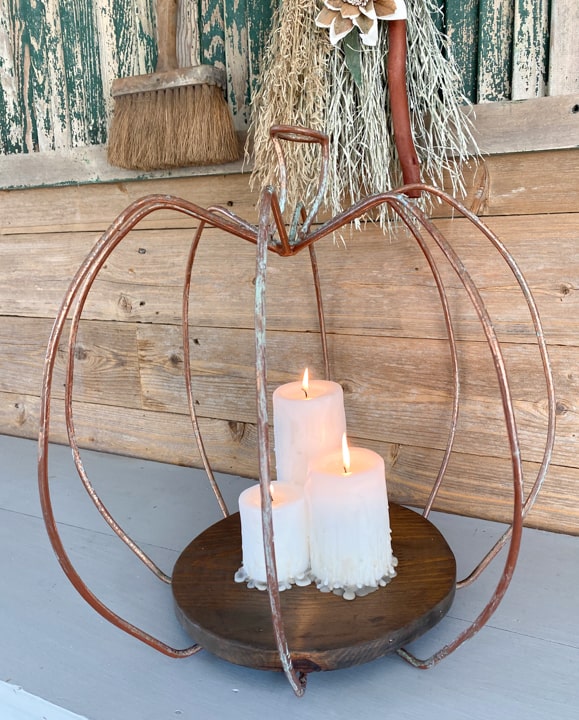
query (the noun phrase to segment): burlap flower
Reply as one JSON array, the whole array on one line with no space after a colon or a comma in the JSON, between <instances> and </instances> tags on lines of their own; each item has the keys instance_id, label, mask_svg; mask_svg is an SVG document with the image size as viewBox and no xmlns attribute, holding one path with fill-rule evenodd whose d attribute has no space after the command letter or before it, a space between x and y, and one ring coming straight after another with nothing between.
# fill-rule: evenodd
<instances>
[{"instance_id":1,"label":"burlap flower","mask_svg":"<svg viewBox=\"0 0 579 720\"><path fill-rule=\"evenodd\" d=\"M406 18L406 8L403 0L323 0L324 6L316 18L316 26L329 29L330 42L335 45L356 27L359 31L362 42L369 46L375 46L378 41L378 20L393 20Z\"/></svg>"}]
</instances>

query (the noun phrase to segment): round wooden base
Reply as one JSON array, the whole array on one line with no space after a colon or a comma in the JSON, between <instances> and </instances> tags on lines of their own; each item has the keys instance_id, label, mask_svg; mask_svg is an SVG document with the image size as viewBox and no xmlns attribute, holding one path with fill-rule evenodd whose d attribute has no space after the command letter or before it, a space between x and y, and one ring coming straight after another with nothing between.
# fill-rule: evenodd
<instances>
[{"instance_id":1,"label":"round wooden base","mask_svg":"<svg viewBox=\"0 0 579 720\"><path fill-rule=\"evenodd\" d=\"M292 588L281 593L281 604L286 635L295 668L303 672L338 669L369 661L393 651L419 636L439 622L449 609L454 596L456 572L455 558L443 537L430 522L411 510L395 505L390 505L393 553L398 559L397 575L387 586L350 602L330 593L322 593L313 586ZM242 563L239 514L235 514L210 527L195 539L181 554L174 568L172 584L177 616L188 633L208 651L230 662L259 669L281 670L281 663L275 646L268 593L247 587L245 583L234 583L234 575Z\"/></svg>"}]
</instances>

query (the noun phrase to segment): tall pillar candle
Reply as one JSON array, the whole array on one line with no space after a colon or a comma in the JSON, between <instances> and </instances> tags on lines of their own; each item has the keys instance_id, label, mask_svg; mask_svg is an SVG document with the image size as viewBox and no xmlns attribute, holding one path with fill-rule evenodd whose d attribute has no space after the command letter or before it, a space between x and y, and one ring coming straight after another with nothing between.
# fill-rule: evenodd
<instances>
[{"instance_id":1,"label":"tall pillar candle","mask_svg":"<svg viewBox=\"0 0 579 720\"><path fill-rule=\"evenodd\" d=\"M319 588L325 591L342 590L345 598L350 599L386 584L395 574L396 559L392 555L390 527L384 463L383 459L373 451L362 448L350 448L349 468L341 451L312 460L305 489L309 515L310 533L310 555L311 573Z\"/></svg>"},{"instance_id":2,"label":"tall pillar candle","mask_svg":"<svg viewBox=\"0 0 579 720\"><path fill-rule=\"evenodd\" d=\"M307 512L303 487L277 483L272 483L272 513L276 564L279 586L281 590L287 589L294 583L305 585L309 584L309 555L307 521ZM242 566L235 576L237 582L247 581L249 586L265 590L267 582L262 522L260 485L255 485L243 491L239 498L242 539Z\"/></svg>"},{"instance_id":3,"label":"tall pillar candle","mask_svg":"<svg viewBox=\"0 0 579 720\"><path fill-rule=\"evenodd\" d=\"M305 391L302 383L296 381L282 385L273 392L274 442L277 476L278 481L296 483L303 486L307 477L308 463L319 456L340 448L342 435L347 431L342 388L338 383L322 380L310 380Z\"/></svg>"}]
</instances>

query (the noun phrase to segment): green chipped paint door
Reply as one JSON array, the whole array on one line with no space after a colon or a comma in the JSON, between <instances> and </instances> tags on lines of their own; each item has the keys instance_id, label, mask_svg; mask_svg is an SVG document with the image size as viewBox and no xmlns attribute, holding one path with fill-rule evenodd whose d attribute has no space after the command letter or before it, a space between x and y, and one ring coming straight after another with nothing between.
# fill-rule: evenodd
<instances>
[{"instance_id":1,"label":"green chipped paint door","mask_svg":"<svg viewBox=\"0 0 579 720\"><path fill-rule=\"evenodd\" d=\"M548 51L550 35L549 12L550 0L447 0L444 6L445 29L451 41L452 52L458 64L463 79L465 95L475 103L536 97L545 95L548 74Z\"/></svg>"},{"instance_id":2,"label":"green chipped paint door","mask_svg":"<svg viewBox=\"0 0 579 720\"><path fill-rule=\"evenodd\" d=\"M156 56L154 0L0 0L0 151L5 154L39 152L105 143L112 105L110 87L113 79L154 71ZM200 61L227 68L229 99L239 130L247 126L252 91L255 87L260 51L269 30L273 3L263 0L181 0L179 38L182 64L195 64Z\"/></svg>"},{"instance_id":3,"label":"green chipped paint door","mask_svg":"<svg viewBox=\"0 0 579 720\"><path fill-rule=\"evenodd\" d=\"M110 105L109 91L112 78L118 73L135 74L150 71L156 50L153 34L153 17L150 3L142 0L0 0L0 110L1 120L0 145L4 153L26 153L104 143L106 139Z\"/></svg>"},{"instance_id":4,"label":"green chipped paint door","mask_svg":"<svg viewBox=\"0 0 579 720\"><path fill-rule=\"evenodd\" d=\"M110 87L113 79L154 71L156 56L154 0L0 0L0 152L4 155L50 151L105 143L112 106ZM558 32L566 27L562 20L573 11L575 0L445 0L436 20L447 33L462 76L465 93L473 103L538 96L547 93L550 16L556 17ZM181 0L178 39L179 56L182 66L204 62L226 68L228 81L228 98L238 130L247 129L252 98L258 78L260 54L268 36L276 0ZM558 75L565 58L558 57ZM576 52L572 41L568 52Z\"/></svg>"}]
</instances>

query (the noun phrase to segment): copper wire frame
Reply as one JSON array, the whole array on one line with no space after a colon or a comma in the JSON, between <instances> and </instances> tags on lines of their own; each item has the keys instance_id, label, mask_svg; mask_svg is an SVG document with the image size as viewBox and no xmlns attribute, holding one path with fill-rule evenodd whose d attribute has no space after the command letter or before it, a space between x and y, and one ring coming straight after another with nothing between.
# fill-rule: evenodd
<instances>
[{"instance_id":1,"label":"copper wire frame","mask_svg":"<svg viewBox=\"0 0 579 720\"><path fill-rule=\"evenodd\" d=\"M307 676L294 668L284 629L275 563L271 500L268 489L271 478L267 391L266 342L266 279L268 251L288 258L308 247L317 302L322 351L326 376L330 375L321 287L314 242L335 232L385 203L406 227L426 259L435 281L446 328L453 376L453 400L446 451L422 515L428 517L444 478L455 440L460 403L460 377L455 334L445 286L427 239L434 242L463 285L480 321L496 371L510 451L513 485L512 522L497 542L467 577L457 582L457 589L474 582L507 543L508 550L502 573L492 595L476 619L452 641L424 660L402 647L396 653L417 668L430 668L483 628L503 598L511 580L519 553L524 519L536 499L549 467L555 438L555 396L552 372L539 313L530 289L515 260L495 234L459 202L435 187L416 183L365 198L328 221L311 228L326 190L329 144L326 135L303 128L276 126L271 131L280 167L280 194L270 186L261 193L258 225L250 224L225 208L213 206L206 209L172 195L148 195L129 205L102 235L75 274L58 311L46 351L41 394L38 475L42 511L50 542L69 581L94 610L120 629L170 657L187 657L202 649L198 644L182 649L174 648L120 617L91 592L74 567L60 538L51 500L48 471L51 396L54 367L66 323L70 318L65 385L65 409L66 427L76 469L88 495L114 532L162 582L171 583L171 578L156 565L115 521L92 485L85 470L76 437L73 409L74 366L76 341L82 312L93 283L113 250L145 217L160 210L174 210L199 221L186 264L182 301L182 326L185 382L192 427L204 467L224 517L228 511L211 468L196 415L191 378L188 324L191 277L197 249L206 226L256 244L255 320L257 440L267 584L275 641L283 669L296 696L304 694ZM494 248L514 276L526 302L535 333L544 374L548 406L546 436L542 462L532 486L525 496L518 430L504 357L488 311L477 287L458 254L412 198L418 194L428 195L448 205L454 213L466 218ZM308 211L301 205L295 209L288 228L283 220L286 198L286 169L281 141L319 143L322 157L318 194Z\"/></svg>"}]
</instances>

